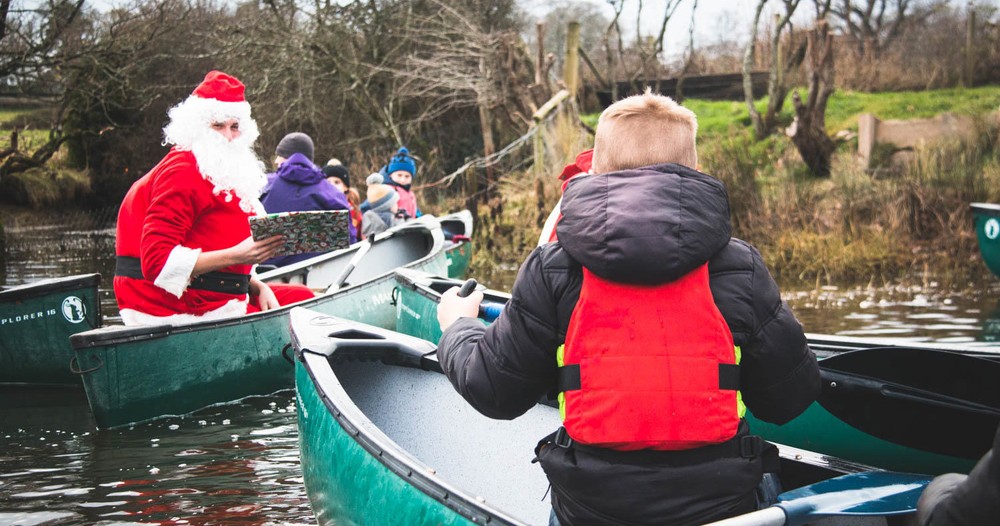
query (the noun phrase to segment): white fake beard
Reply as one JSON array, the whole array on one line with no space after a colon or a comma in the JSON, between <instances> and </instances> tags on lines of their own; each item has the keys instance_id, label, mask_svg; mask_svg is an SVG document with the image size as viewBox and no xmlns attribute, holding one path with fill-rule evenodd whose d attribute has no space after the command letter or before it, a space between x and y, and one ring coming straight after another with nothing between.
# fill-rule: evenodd
<instances>
[{"instance_id":1,"label":"white fake beard","mask_svg":"<svg viewBox=\"0 0 1000 526\"><path fill-rule=\"evenodd\" d=\"M266 183L265 166L251 148L260 134L255 122L250 116L250 105L245 102L221 102L192 96L169 110L170 123L164 128L165 144L174 144L179 149L191 151L195 157L202 176L213 184L215 195L226 194L226 201L230 202L234 195L239 198L241 209L249 214L265 215L264 207L258 199ZM239 119L241 135L230 142L220 133L211 128L212 122L223 122L231 118Z\"/></svg>"},{"instance_id":2,"label":"white fake beard","mask_svg":"<svg viewBox=\"0 0 1000 526\"><path fill-rule=\"evenodd\" d=\"M191 150L195 157L202 175L214 185L214 191L216 195L226 194L226 202L232 201L233 194L240 199L240 208L248 213L262 215L266 213L259 199L260 194L266 184L267 180L264 170L264 163L256 156L251 145L242 136L230 142L221 134L209 128L203 136L192 144Z\"/></svg>"}]
</instances>

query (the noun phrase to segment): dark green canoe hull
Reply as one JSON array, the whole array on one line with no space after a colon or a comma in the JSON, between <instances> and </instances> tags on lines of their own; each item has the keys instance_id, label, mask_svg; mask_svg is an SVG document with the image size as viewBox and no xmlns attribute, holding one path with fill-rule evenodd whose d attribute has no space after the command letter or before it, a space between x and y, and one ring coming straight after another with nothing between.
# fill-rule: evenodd
<instances>
[{"instance_id":1,"label":"dark green canoe hull","mask_svg":"<svg viewBox=\"0 0 1000 526\"><path fill-rule=\"evenodd\" d=\"M813 404L800 416L781 426L765 423L748 413L747 418L754 432L771 441L896 471L936 474L951 472L967 472L983 452L972 452L966 457L945 455L905 446L873 436L844 422L817 402ZM462 282L413 272L401 271L395 275L398 283L396 331L435 342L440 340L441 333L435 313L441 292ZM859 349L887 346L884 342L867 342L862 339L808 335L810 343L821 360L836 353ZM486 291L486 302L504 304L510 295L493 291ZM950 351L960 350L954 346L941 346ZM969 350L971 355L982 355L979 351ZM920 433L923 429L915 429L913 433Z\"/></svg>"},{"instance_id":2,"label":"dark green canoe hull","mask_svg":"<svg viewBox=\"0 0 1000 526\"><path fill-rule=\"evenodd\" d=\"M236 318L178 326L134 327L109 327L74 335L71 340L94 418L99 428L112 428L146 421L163 416L183 415L207 406L291 388L293 384L288 328L290 305L277 309ZM431 217L418 224L383 234L357 267L344 289L299 303L315 310L390 328L395 326L395 313L391 302L394 286L393 271L401 265L438 273L446 272L442 232ZM357 246L260 275L263 281L300 283L316 290L324 290L347 265Z\"/></svg>"},{"instance_id":3,"label":"dark green canoe hull","mask_svg":"<svg viewBox=\"0 0 1000 526\"><path fill-rule=\"evenodd\" d=\"M974 221L974 225L980 251L984 262L994 275L1000 277L1000 205L987 203L971 203L971 207Z\"/></svg>"},{"instance_id":4,"label":"dark green canoe hull","mask_svg":"<svg viewBox=\"0 0 1000 526\"><path fill-rule=\"evenodd\" d=\"M301 461L306 489L318 524L328 526L396 524L421 525L491 524L498 525L546 524L549 516L548 483L541 468L531 461L537 440L559 426L558 408L539 404L513 421L488 419L471 408L454 390L433 357L434 346L428 342L296 308L291 314L292 336L296 350L296 399ZM786 491L843 474L869 471L870 467L780 445L782 482Z\"/></svg>"},{"instance_id":5,"label":"dark green canoe hull","mask_svg":"<svg viewBox=\"0 0 1000 526\"><path fill-rule=\"evenodd\" d=\"M100 273L44 280L0 291L0 384L39 384L80 385L79 377L71 372L70 365L74 353L69 341L72 334L101 326L101 318L99 294Z\"/></svg>"}]
</instances>

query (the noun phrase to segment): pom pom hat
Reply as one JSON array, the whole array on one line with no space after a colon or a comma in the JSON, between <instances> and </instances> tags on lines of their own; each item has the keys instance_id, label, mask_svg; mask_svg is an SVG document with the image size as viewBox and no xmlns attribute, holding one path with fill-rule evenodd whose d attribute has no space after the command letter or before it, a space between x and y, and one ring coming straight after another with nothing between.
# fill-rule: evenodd
<instances>
[{"instance_id":1,"label":"pom pom hat","mask_svg":"<svg viewBox=\"0 0 1000 526\"><path fill-rule=\"evenodd\" d=\"M373 173L366 178L367 188L367 200L373 209L380 208L386 204L390 205L398 201L399 197L393 188L387 184L383 184L384 179L382 175L378 173Z\"/></svg>"},{"instance_id":2,"label":"pom pom hat","mask_svg":"<svg viewBox=\"0 0 1000 526\"><path fill-rule=\"evenodd\" d=\"M172 144L188 150L204 129L217 122L224 122L230 119L238 120L242 135L241 142L252 144L260 134L256 124L251 117L251 108L245 97L245 85L236 78L223 72L213 70L208 73L187 99L169 110L168 115L171 121L164 129L165 143Z\"/></svg>"},{"instance_id":3,"label":"pom pom hat","mask_svg":"<svg viewBox=\"0 0 1000 526\"><path fill-rule=\"evenodd\" d=\"M412 176L416 176L416 163L406 147L401 147L391 159L387 167L386 172L390 175L397 171L404 171L409 172Z\"/></svg>"}]
</instances>

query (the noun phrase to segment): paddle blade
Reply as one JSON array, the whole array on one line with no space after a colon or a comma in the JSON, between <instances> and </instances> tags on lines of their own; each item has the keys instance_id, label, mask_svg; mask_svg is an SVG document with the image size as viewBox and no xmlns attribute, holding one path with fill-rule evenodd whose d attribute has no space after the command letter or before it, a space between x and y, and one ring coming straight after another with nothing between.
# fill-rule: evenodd
<instances>
[{"instance_id":1,"label":"paddle blade","mask_svg":"<svg viewBox=\"0 0 1000 526\"><path fill-rule=\"evenodd\" d=\"M824 387L818 402L829 412L850 425L875 437L915 449L977 461L991 446L1000 418L1000 362L944 351L910 348L881 347L842 353L819 361L824 373Z\"/></svg>"},{"instance_id":2,"label":"paddle blade","mask_svg":"<svg viewBox=\"0 0 1000 526\"><path fill-rule=\"evenodd\" d=\"M930 476L882 471L872 471L845 475L786 492L780 495L777 506L784 510L787 517L786 525L799 525L824 516L881 516L896 515L914 512L919 498L924 488L931 480Z\"/></svg>"},{"instance_id":3,"label":"paddle blade","mask_svg":"<svg viewBox=\"0 0 1000 526\"><path fill-rule=\"evenodd\" d=\"M706 526L763 526L802 525L830 516L878 517L904 514L914 512L919 498L924 488L931 480L930 476L882 471L870 471L845 475L816 483L783 493L779 496L777 505L754 512L712 523Z\"/></svg>"}]
</instances>

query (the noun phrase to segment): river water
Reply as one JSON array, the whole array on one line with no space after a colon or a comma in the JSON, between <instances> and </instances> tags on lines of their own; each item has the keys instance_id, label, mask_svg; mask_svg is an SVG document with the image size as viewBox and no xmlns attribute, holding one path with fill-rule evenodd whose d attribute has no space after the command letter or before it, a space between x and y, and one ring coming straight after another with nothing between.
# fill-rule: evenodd
<instances>
[{"instance_id":1,"label":"river water","mask_svg":"<svg viewBox=\"0 0 1000 526\"><path fill-rule=\"evenodd\" d=\"M203 525L226 524L267 525L314 524L299 466L294 394L289 391L208 408L183 418L169 418L123 430L96 431L82 389L0 388L0 524L31 526L51 525L126 525L130 524ZM784 290L784 296L808 332L938 342L961 343L1000 350L999 281L983 289L962 293L939 291L933 285L917 288L823 288L816 290ZM8 219L3 286L15 286L48 277L94 272L102 273L102 309L107 323L120 323L110 285L114 263L113 212ZM514 270L491 278L485 284L500 288L512 282Z\"/></svg>"}]
</instances>

